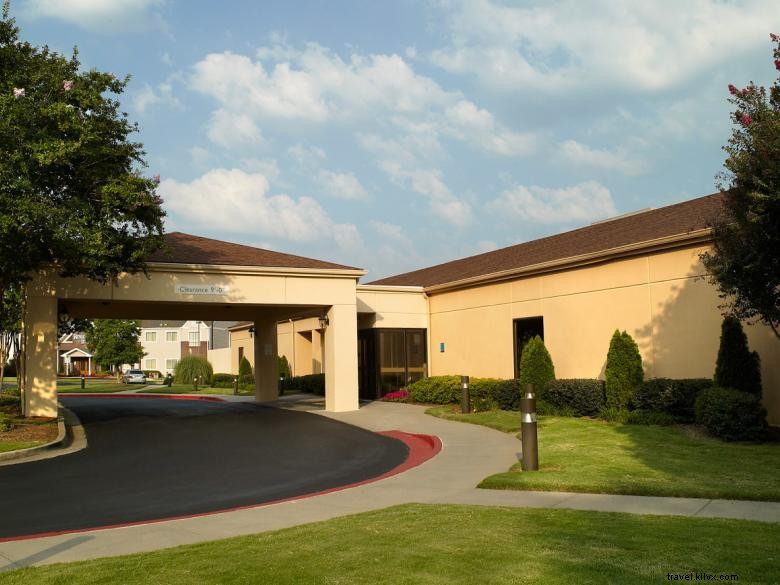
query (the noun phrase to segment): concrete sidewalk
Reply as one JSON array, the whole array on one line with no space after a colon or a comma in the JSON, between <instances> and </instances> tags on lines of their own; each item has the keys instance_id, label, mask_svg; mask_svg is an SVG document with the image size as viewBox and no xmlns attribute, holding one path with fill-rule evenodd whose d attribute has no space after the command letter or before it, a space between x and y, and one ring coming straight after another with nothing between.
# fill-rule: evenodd
<instances>
[{"instance_id":1,"label":"concrete sidewalk","mask_svg":"<svg viewBox=\"0 0 780 585\"><path fill-rule=\"evenodd\" d=\"M319 496L243 510L113 529L99 530L28 540L0 543L0 569L126 554L284 528L411 502L521 507L544 507L649 514L735 518L775 522L780 522L780 503L746 502L684 498L672 498L543 492L529 492L476 489L476 485L487 475L507 470L518 458L520 443L515 437L484 427L439 419L424 414L425 407L390 403L375 402L364 405L359 411L339 414L317 411L311 416L326 416L375 431L395 430L436 435L442 440L443 448L439 455L418 467L381 481ZM281 407L308 410L317 409L317 398L285 397L276 404Z\"/></svg>"}]
</instances>

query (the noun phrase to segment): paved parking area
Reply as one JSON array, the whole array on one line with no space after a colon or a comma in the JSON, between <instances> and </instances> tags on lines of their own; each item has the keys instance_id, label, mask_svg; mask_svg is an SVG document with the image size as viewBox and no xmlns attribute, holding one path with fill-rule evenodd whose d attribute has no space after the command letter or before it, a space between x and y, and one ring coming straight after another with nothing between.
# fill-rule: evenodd
<instances>
[{"instance_id":1,"label":"paved parking area","mask_svg":"<svg viewBox=\"0 0 780 585\"><path fill-rule=\"evenodd\" d=\"M115 396L103 398L61 396L62 402L79 416L88 436L88 449L57 458L0 467L0 538L74 530L191 515L275 501L354 483L378 476L403 463L408 451L403 442L325 417L246 403Z\"/></svg>"}]
</instances>

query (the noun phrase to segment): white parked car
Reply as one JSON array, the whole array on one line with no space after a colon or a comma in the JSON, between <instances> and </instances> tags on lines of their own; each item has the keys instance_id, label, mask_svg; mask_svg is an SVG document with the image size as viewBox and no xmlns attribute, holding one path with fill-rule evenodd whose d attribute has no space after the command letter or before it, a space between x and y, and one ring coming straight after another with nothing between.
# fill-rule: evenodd
<instances>
[{"instance_id":1,"label":"white parked car","mask_svg":"<svg viewBox=\"0 0 780 585\"><path fill-rule=\"evenodd\" d=\"M141 370L132 369L125 372L122 378L123 383L128 384L137 383L144 384L148 383L146 377L143 371Z\"/></svg>"}]
</instances>

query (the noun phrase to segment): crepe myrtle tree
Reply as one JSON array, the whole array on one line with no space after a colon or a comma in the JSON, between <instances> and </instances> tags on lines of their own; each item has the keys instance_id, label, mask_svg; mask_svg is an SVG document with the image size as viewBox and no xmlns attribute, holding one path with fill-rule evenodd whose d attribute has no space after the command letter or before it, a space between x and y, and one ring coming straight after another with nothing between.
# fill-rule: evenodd
<instances>
[{"instance_id":1,"label":"crepe myrtle tree","mask_svg":"<svg viewBox=\"0 0 780 585\"><path fill-rule=\"evenodd\" d=\"M5 299L11 290L20 290L29 277L44 268L55 269L61 276L85 276L100 282L111 282L119 273L144 271L148 254L163 246L163 212L156 188L160 177L146 178L141 171L146 165L142 145L130 138L137 128L120 109L118 97L124 90L130 78L119 79L110 73L81 70L76 48L68 59L44 46L35 46L21 39L20 32L10 14L9 1L4 0L0 22L0 147L4 156L0 157L0 299ZM14 319L3 301L0 323Z\"/></svg>"},{"instance_id":2,"label":"crepe myrtle tree","mask_svg":"<svg viewBox=\"0 0 780 585\"><path fill-rule=\"evenodd\" d=\"M751 82L743 90L729 84L730 102L735 108L732 114L733 128L731 137L724 148L728 156L724 164L725 170L719 176L719 188L724 194L724 211L713 223L713 248L701 257L724 302L722 308L740 320L765 323L780 340L780 222L780 78L768 90ZM780 36L771 33L775 69L780 70Z\"/></svg>"}]
</instances>

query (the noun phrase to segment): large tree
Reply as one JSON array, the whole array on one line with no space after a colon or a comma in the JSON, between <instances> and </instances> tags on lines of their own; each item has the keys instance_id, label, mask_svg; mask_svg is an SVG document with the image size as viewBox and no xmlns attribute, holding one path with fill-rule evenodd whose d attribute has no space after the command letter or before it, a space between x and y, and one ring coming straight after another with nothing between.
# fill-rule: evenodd
<instances>
[{"instance_id":1,"label":"large tree","mask_svg":"<svg viewBox=\"0 0 780 585\"><path fill-rule=\"evenodd\" d=\"M768 90L751 82L743 90L729 84L730 101L734 106L732 135L724 149L728 155L724 165L726 170L721 174L719 188L724 194L724 213L713 222L713 248L702 259L723 299L725 309L740 320L763 322L780 338L780 80L776 80ZM780 72L780 38L772 33L774 66Z\"/></svg>"},{"instance_id":2,"label":"large tree","mask_svg":"<svg viewBox=\"0 0 780 585\"><path fill-rule=\"evenodd\" d=\"M5 0L0 21L0 229L0 299L5 299L10 290L17 290L33 274L48 266L64 276L82 276L108 283L121 273L144 271L147 255L163 245L163 210L155 189L159 179L145 177L141 171L146 165L142 145L130 139L137 128L120 109L118 98L130 80L95 70L82 71L75 48L70 58L21 40L19 30L9 13L9 2ZM12 317L5 301L0 306L0 324Z\"/></svg>"},{"instance_id":3,"label":"large tree","mask_svg":"<svg viewBox=\"0 0 780 585\"><path fill-rule=\"evenodd\" d=\"M95 357L95 361L107 370L113 367L117 370L117 376L121 375L121 365L126 364L132 365L139 362L145 353L139 339L141 328L141 322L134 320L101 319L95 321L92 327L86 331L85 337L88 347Z\"/></svg>"}]
</instances>

